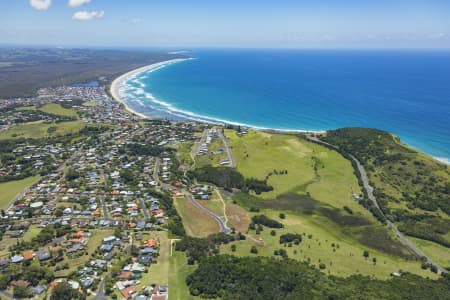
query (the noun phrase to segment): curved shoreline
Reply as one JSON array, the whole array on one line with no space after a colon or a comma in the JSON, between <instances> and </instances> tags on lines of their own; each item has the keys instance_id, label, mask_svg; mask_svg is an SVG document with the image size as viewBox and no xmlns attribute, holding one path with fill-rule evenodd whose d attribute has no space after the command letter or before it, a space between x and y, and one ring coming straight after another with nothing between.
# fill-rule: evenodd
<instances>
[{"instance_id":1,"label":"curved shoreline","mask_svg":"<svg viewBox=\"0 0 450 300\"><path fill-rule=\"evenodd\" d=\"M237 122L230 121L212 117L200 115L187 111L177 110L172 111L168 108L167 114L172 115L174 119L178 118L181 120L220 125L230 125L248 127L257 130L284 133L326 133L327 130L311 130L289 129L282 129L263 127ZM192 58L177 58L148 65L130 71L118 77L112 81L110 88L110 92L113 98L118 102L124 105L125 109L131 113L143 119L157 119L162 117L157 115L153 116L146 115L130 108L125 101L121 99L119 89L121 85L132 77L134 77L140 73L146 72L164 67L174 63L194 59ZM446 158L434 156L412 146L405 144L407 147L424 154L437 161L446 165L450 165L450 160Z\"/></svg>"},{"instance_id":2,"label":"curved shoreline","mask_svg":"<svg viewBox=\"0 0 450 300\"><path fill-rule=\"evenodd\" d=\"M188 60L191 58L176 58L178 59L173 59L160 62L152 64L138 68L125 73L118 77L113 80L110 86L110 93L112 96L112 98L123 105L124 105L125 109L131 113L145 119L149 118L149 117L130 108L125 101L122 100L120 96L119 89L121 85L132 77L135 77L137 74L157 69L173 63L175 63L186 60Z\"/></svg>"}]
</instances>

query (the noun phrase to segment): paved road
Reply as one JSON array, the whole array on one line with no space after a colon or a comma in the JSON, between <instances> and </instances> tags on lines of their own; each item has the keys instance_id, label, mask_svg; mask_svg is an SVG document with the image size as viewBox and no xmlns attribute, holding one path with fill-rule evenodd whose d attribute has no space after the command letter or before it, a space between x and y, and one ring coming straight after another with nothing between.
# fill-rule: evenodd
<instances>
[{"instance_id":1,"label":"paved road","mask_svg":"<svg viewBox=\"0 0 450 300\"><path fill-rule=\"evenodd\" d=\"M159 177L160 163L160 159L161 158L157 157L155 159L155 165L153 175L153 179L157 182L159 182Z\"/></svg>"},{"instance_id":2,"label":"paved road","mask_svg":"<svg viewBox=\"0 0 450 300\"><path fill-rule=\"evenodd\" d=\"M378 203L375 196L373 194L373 187L369 183L368 177L364 167L363 166L356 157L349 153L348 153L351 158L356 164L361 175L361 178L363 182L364 188L366 191L369 199L379 210L383 216L386 220L387 226L395 233L397 237L417 255L426 259L429 264L436 266L439 271L443 273L449 272L434 261L411 242L407 238L403 233L399 231L395 224L390 221L385 215ZM333 145L320 140L317 138L308 137L308 139L321 144L326 145L338 150L338 148Z\"/></svg>"},{"instance_id":3,"label":"paved road","mask_svg":"<svg viewBox=\"0 0 450 300\"><path fill-rule=\"evenodd\" d=\"M228 158L230 162L230 166L233 168L237 167L236 166L236 163L230 146L228 142L228 140L224 135L222 131L223 130L219 130L219 137L220 137L222 141L225 146L226 151L228 156Z\"/></svg>"},{"instance_id":4,"label":"paved road","mask_svg":"<svg viewBox=\"0 0 450 300\"><path fill-rule=\"evenodd\" d=\"M13 295L10 293L6 291L0 291L0 295L2 296L3 299L3 297L7 299L14 299Z\"/></svg>"},{"instance_id":5,"label":"paved road","mask_svg":"<svg viewBox=\"0 0 450 300\"><path fill-rule=\"evenodd\" d=\"M96 295L93 299L94 300L105 300L109 299L105 296L105 291L104 286L105 280L108 275L103 278L99 285L97 294Z\"/></svg>"},{"instance_id":6,"label":"paved road","mask_svg":"<svg viewBox=\"0 0 450 300\"><path fill-rule=\"evenodd\" d=\"M103 215L106 220L110 220L109 214L106 203L105 198L106 197L100 197L102 207L103 211Z\"/></svg>"},{"instance_id":7,"label":"paved road","mask_svg":"<svg viewBox=\"0 0 450 300\"><path fill-rule=\"evenodd\" d=\"M150 215L149 213L146 205L142 198L139 198L138 200L142 208L143 213L145 218L147 221L150 220Z\"/></svg>"}]
</instances>

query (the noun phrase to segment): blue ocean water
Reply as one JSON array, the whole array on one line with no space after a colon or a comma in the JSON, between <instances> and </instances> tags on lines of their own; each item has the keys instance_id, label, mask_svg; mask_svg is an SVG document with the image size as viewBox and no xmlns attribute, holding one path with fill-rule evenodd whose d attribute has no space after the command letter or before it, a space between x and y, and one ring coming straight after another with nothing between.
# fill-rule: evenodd
<instances>
[{"instance_id":1,"label":"blue ocean water","mask_svg":"<svg viewBox=\"0 0 450 300\"><path fill-rule=\"evenodd\" d=\"M407 144L442 160L450 161L450 51L421 51L305 50L204 50L190 53L195 59L172 64L152 72L144 72L128 80L122 88L125 102L133 109L144 114L244 124L257 127L292 130L323 130L351 126L379 128L397 134Z\"/></svg>"}]
</instances>

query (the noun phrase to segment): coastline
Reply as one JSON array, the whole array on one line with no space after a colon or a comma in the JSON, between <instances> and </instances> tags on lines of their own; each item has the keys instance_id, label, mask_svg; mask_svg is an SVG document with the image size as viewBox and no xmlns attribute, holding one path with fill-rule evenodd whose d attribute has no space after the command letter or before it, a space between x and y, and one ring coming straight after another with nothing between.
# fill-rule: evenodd
<instances>
[{"instance_id":1,"label":"coastline","mask_svg":"<svg viewBox=\"0 0 450 300\"><path fill-rule=\"evenodd\" d=\"M139 117L144 119L148 119L149 117L145 115L134 110L128 106L126 102L121 99L119 91L120 86L126 81L132 77L133 77L140 73L145 72L166 66L166 65L192 59L190 58L178 58L164 61L148 65L135 69L123 74L112 81L110 87L110 93L113 99L120 103L120 104L124 105L125 109L131 113Z\"/></svg>"},{"instance_id":2,"label":"coastline","mask_svg":"<svg viewBox=\"0 0 450 300\"><path fill-rule=\"evenodd\" d=\"M208 116L198 115L188 111L183 111L175 109L168 109L166 114L173 116L173 120L180 121L191 121L225 126L227 125L240 126L250 128L256 130L277 133L307 133L322 134L327 132L327 130L311 130L289 129L284 129L263 127L254 125L224 120ZM120 96L119 89L122 84L126 81L140 73L149 71L161 68L171 64L193 59L194 58L178 58L155 63L135 69L123 74L112 81L110 88L110 92L114 100L115 100L123 105L127 111L143 119L157 119L162 117L156 114L153 116L146 115L131 108ZM416 151L422 153L436 161L445 165L450 165L450 160L444 157L437 157L408 144L403 144L407 147ZM169 103L168 108L172 106Z\"/></svg>"},{"instance_id":3,"label":"coastline","mask_svg":"<svg viewBox=\"0 0 450 300\"><path fill-rule=\"evenodd\" d=\"M113 80L110 86L110 92L114 100L124 105L125 109L131 113L143 119L151 119L152 117L139 112L133 109L120 97L119 88L124 82L137 75L137 74L164 67L171 64L192 59L194 58L177 58L156 63L141 67L130 71L121 75ZM174 112L171 112L172 115L180 120L191 121L220 125L226 125L241 126L251 128L255 130L283 133L325 133L327 130L312 130L290 129L282 129L265 127L219 119L207 116L197 115L190 112L180 112L178 113L183 113L184 115L175 114ZM158 116L154 117L158 119Z\"/></svg>"}]
</instances>

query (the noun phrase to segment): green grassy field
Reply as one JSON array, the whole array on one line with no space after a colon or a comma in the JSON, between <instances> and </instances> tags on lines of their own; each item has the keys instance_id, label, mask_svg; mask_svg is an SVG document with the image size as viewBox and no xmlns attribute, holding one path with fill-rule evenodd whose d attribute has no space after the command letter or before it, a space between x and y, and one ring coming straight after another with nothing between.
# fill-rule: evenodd
<instances>
[{"instance_id":1,"label":"green grassy field","mask_svg":"<svg viewBox=\"0 0 450 300\"><path fill-rule=\"evenodd\" d=\"M438 277L433 272L421 269L421 263L417 261L408 261L370 248L357 243L339 230L328 223L326 219L316 216L304 216L286 212L286 219L281 221L278 217L278 212L274 210L266 210L261 213L280 221L286 226L281 229L276 229L276 237L270 234L272 229L265 227L259 236L253 230L249 233L264 240L264 245L260 245L249 239L233 243L237 245L237 251L232 253L230 245L221 246L221 253L233 254L240 256L251 256L250 249L253 245L258 247L258 255L267 256L273 256L275 250L285 249L289 257L302 261L307 261L317 266L323 262L326 266L325 273L343 277L355 274L374 276L378 278L389 278L391 273L400 270L418 274L423 276ZM287 247L279 243L279 236L284 233L293 233L302 234L302 242L298 245ZM368 260L362 255L365 250L370 251ZM376 264L373 263L372 257L376 257Z\"/></svg>"},{"instance_id":2,"label":"green grassy field","mask_svg":"<svg viewBox=\"0 0 450 300\"><path fill-rule=\"evenodd\" d=\"M5 182L4 183L0 183L0 208L6 208L14 197L21 191L25 188L32 185L33 183L37 182L40 177L41 176L38 175L30 177L21 180Z\"/></svg>"},{"instance_id":3,"label":"green grassy field","mask_svg":"<svg viewBox=\"0 0 450 300\"><path fill-rule=\"evenodd\" d=\"M61 106L60 104L56 103L49 103L39 107L39 110L50 114L65 116L72 117L76 117L77 115L77 111L74 109L68 109Z\"/></svg>"},{"instance_id":4,"label":"green grassy field","mask_svg":"<svg viewBox=\"0 0 450 300\"><path fill-rule=\"evenodd\" d=\"M73 121L57 123L46 124L41 121L26 123L15 126L4 132L0 133L0 140L12 139L23 138L43 138L47 136L54 136L77 132L82 129L86 125L81 121ZM57 129L53 132L49 134L48 130L51 127L55 127Z\"/></svg>"},{"instance_id":5,"label":"green grassy field","mask_svg":"<svg viewBox=\"0 0 450 300\"><path fill-rule=\"evenodd\" d=\"M450 253L449 249L443 246L433 242L420 239L412 237L408 237L408 239L412 242L419 248L427 255L431 257L435 262L439 264L443 267L446 268L450 268Z\"/></svg>"},{"instance_id":6,"label":"green grassy field","mask_svg":"<svg viewBox=\"0 0 450 300\"><path fill-rule=\"evenodd\" d=\"M177 197L174 203L176 208L178 212L182 218L183 222L186 232L189 236L198 237L205 237L213 233L219 232L219 226L215 220L201 211L192 204L183 196L181 197Z\"/></svg>"},{"instance_id":7,"label":"green grassy field","mask_svg":"<svg viewBox=\"0 0 450 300\"><path fill-rule=\"evenodd\" d=\"M282 134L272 134L261 132L249 131L247 135L240 137L233 131L227 130L226 135L230 140L232 148L237 164L237 170L247 177L254 177L260 179L264 179L271 173L267 181L275 190L261 194L260 199L272 199L288 194L298 194L305 195L309 193L312 198L337 208L342 208L344 205L360 211L363 215L369 215L365 210L361 210L359 205L352 198L353 193L359 194L360 190L357 180L353 173L352 165L338 153L318 145L301 140L297 136ZM287 171L287 174L280 175L281 171Z\"/></svg>"},{"instance_id":8,"label":"green grassy field","mask_svg":"<svg viewBox=\"0 0 450 300\"><path fill-rule=\"evenodd\" d=\"M233 131L227 129L226 134L230 141L233 153L237 163L237 170L247 177L255 177L259 179L264 179L268 177L267 182L275 189L271 192L263 193L257 197L247 197L243 194L234 197L240 204L249 207L284 209L306 213L318 213L326 215L341 225L347 225L351 223L358 225L376 222L370 213L353 199L353 194L361 194L360 188L353 170L351 163L336 152L315 144L302 140L294 135L280 134L271 134L263 132L249 131L247 135L240 137ZM351 210L351 215L343 209L345 206Z\"/></svg>"},{"instance_id":9,"label":"green grassy field","mask_svg":"<svg viewBox=\"0 0 450 300\"><path fill-rule=\"evenodd\" d=\"M28 230L28 231L23 234L22 239L25 241L30 241L35 237L38 235L41 230L41 228L38 228L37 225L31 225Z\"/></svg>"},{"instance_id":10,"label":"green grassy field","mask_svg":"<svg viewBox=\"0 0 450 300\"><path fill-rule=\"evenodd\" d=\"M191 296L188 288L186 284L186 277L195 270L196 266L188 265L187 263L187 259L184 252L180 252L174 251L172 257L171 255L169 259L170 263L169 284L169 298L176 300L184 300L199 299L201 298Z\"/></svg>"}]
</instances>

